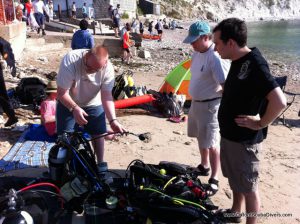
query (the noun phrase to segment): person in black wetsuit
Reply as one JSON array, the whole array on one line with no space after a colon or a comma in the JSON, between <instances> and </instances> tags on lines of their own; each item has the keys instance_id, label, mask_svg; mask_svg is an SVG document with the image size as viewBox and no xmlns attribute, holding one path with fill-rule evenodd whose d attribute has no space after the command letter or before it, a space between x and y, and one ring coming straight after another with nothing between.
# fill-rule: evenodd
<instances>
[{"instance_id":1,"label":"person in black wetsuit","mask_svg":"<svg viewBox=\"0 0 300 224\"><path fill-rule=\"evenodd\" d=\"M4 125L6 127L8 127L18 122L18 119L15 114L14 110L11 105L9 101L9 97L8 97L4 78L3 71L4 70L6 66L10 66L12 70L12 75L15 76L16 69L15 68L15 62L14 57L11 46L10 45L7 41L2 38L0 38L0 59L1 63L0 68L0 106L1 106L8 117L8 119Z\"/></svg>"}]
</instances>

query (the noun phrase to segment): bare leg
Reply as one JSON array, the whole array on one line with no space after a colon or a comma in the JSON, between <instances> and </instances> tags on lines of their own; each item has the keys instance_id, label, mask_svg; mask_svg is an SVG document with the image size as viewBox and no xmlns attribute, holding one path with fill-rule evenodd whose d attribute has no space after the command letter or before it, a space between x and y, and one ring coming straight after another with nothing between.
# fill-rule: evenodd
<instances>
[{"instance_id":1,"label":"bare leg","mask_svg":"<svg viewBox=\"0 0 300 224\"><path fill-rule=\"evenodd\" d=\"M201 160L201 165L205 166L204 167L204 168L208 168L209 166L209 149L200 149L199 152L200 150Z\"/></svg>"},{"instance_id":2,"label":"bare leg","mask_svg":"<svg viewBox=\"0 0 300 224\"><path fill-rule=\"evenodd\" d=\"M45 30L45 25L42 25L41 27L42 31L42 35L46 35Z\"/></svg>"},{"instance_id":3,"label":"bare leg","mask_svg":"<svg viewBox=\"0 0 300 224\"><path fill-rule=\"evenodd\" d=\"M98 163L103 162L104 156L104 138L99 138L92 141L92 142L94 149L97 159L97 161ZM91 137L95 138L99 136L100 135L94 135Z\"/></svg>"},{"instance_id":4,"label":"bare leg","mask_svg":"<svg viewBox=\"0 0 300 224\"><path fill-rule=\"evenodd\" d=\"M218 180L218 173L220 165L220 150L217 148L210 148L209 151L209 155L211 170L211 178Z\"/></svg>"},{"instance_id":5,"label":"bare leg","mask_svg":"<svg viewBox=\"0 0 300 224\"><path fill-rule=\"evenodd\" d=\"M234 212L241 213L243 202L244 204L245 196L241 193L237 192L233 192L233 200L232 211Z\"/></svg>"},{"instance_id":6,"label":"bare leg","mask_svg":"<svg viewBox=\"0 0 300 224\"><path fill-rule=\"evenodd\" d=\"M114 28L115 32L115 37L119 37L119 29L118 28Z\"/></svg>"},{"instance_id":7,"label":"bare leg","mask_svg":"<svg viewBox=\"0 0 300 224\"><path fill-rule=\"evenodd\" d=\"M123 48L123 61L126 61L127 55L126 49L125 51Z\"/></svg>"},{"instance_id":8,"label":"bare leg","mask_svg":"<svg viewBox=\"0 0 300 224\"><path fill-rule=\"evenodd\" d=\"M132 58L132 55L130 51L128 54L127 52L127 64L131 63L130 62L130 58Z\"/></svg>"},{"instance_id":9,"label":"bare leg","mask_svg":"<svg viewBox=\"0 0 300 224\"><path fill-rule=\"evenodd\" d=\"M245 194L246 206L246 212L247 214L251 214L258 213L260 208L260 198L258 190L254 192L250 192ZM257 217L255 216L247 217L247 219L246 223L249 224L255 224L257 220Z\"/></svg>"}]
</instances>

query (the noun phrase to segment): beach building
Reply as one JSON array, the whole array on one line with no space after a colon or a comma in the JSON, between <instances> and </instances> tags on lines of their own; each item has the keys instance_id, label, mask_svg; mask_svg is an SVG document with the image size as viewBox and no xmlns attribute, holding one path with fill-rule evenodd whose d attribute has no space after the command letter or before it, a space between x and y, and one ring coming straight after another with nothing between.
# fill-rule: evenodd
<instances>
[{"instance_id":1,"label":"beach building","mask_svg":"<svg viewBox=\"0 0 300 224\"><path fill-rule=\"evenodd\" d=\"M139 2L139 6L141 9L145 14L149 14L160 15L160 4L157 3L153 1L149 0L140 0Z\"/></svg>"}]
</instances>

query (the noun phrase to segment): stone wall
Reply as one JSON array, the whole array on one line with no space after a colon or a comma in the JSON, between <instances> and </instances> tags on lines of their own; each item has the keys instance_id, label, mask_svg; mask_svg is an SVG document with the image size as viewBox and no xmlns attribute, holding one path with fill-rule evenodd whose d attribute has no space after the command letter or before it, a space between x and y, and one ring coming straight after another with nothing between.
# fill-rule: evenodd
<instances>
[{"instance_id":1,"label":"stone wall","mask_svg":"<svg viewBox=\"0 0 300 224\"><path fill-rule=\"evenodd\" d=\"M120 38L116 38L113 36L106 36L94 35L94 40L96 45L102 45L106 47L107 47L109 54L110 57L118 57L122 54L121 42ZM63 35L57 34L47 35L43 37L45 39L46 43L63 43L65 48L66 46L68 49L71 45L71 41L73 36L73 34L69 33L64 33Z\"/></svg>"},{"instance_id":2,"label":"stone wall","mask_svg":"<svg viewBox=\"0 0 300 224\"><path fill-rule=\"evenodd\" d=\"M23 50L25 46L26 38L26 23L22 22L18 22L7 25L0 25L0 36L11 44L16 61L17 60L19 59Z\"/></svg>"}]
</instances>

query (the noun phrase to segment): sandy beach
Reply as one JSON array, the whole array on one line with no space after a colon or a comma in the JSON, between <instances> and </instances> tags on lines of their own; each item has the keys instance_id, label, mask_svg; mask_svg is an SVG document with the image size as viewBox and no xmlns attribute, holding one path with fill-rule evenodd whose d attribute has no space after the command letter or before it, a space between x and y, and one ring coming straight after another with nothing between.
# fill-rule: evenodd
<instances>
[{"instance_id":1,"label":"sandy beach","mask_svg":"<svg viewBox=\"0 0 300 224\"><path fill-rule=\"evenodd\" d=\"M295 101L285 114L288 127L280 123L269 126L269 134L263 145L263 150L261 154L261 172L259 185L261 196L261 216L258 223L274 223L279 224L300 223L300 193L299 189L300 183L300 121L298 115L300 104L300 99L298 95ZM131 108L117 111L119 121L130 131L138 134L147 132L151 133L151 141L147 143L139 141L135 136L121 136L118 141L106 141L105 159L108 163L110 169L125 169L132 160L139 159L147 163L152 163L156 164L163 160L172 161L196 166L201 162L196 139L187 137L187 122L173 123L162 117L144 110ZM166 66L155 66L148 70L141 68L134 69L129 66L120 65L120 59L112 59L113 63L118 65L117 70L131 69L134 73L135 84L145 86L149 89L157 90L171 67L186 57L186 53L191 51L190 46L181 46L180 42L187 31L184 29L175 31L165 30L163 43L147 42L144 47L150 51L153 57L146 63L160 63ZM65 48L58 51L48 51L41 55L47 58L47 62L37 60L37 55L29 51L24 53L21 60L18 64L21 67L32 66L41 70L45 68L48 72L57 70L62 56L71 49ZM227 181L220 172L220 185L218 193L211 199L219 208L229 208L231 204L231 192ZM1 158L5 155L21 133L3 129L0 129L0 154ZM184 54L177 57L177 61L166 57L160 58L164 53L163 45L171 42L184 50ZM20 124L36 122L39 117L30 111L22 109L17 109L17 114L21 119ZM299 80L295 82L288 82L287 90L299 90ZM7 86L16 86L17 79L8 79ZM134 59L133 64L138 62L143 59ZM204 182L208 181L207 177L200 179ZM245 223L245 217L242 222Z\"/></svg>"}]
</instances>

